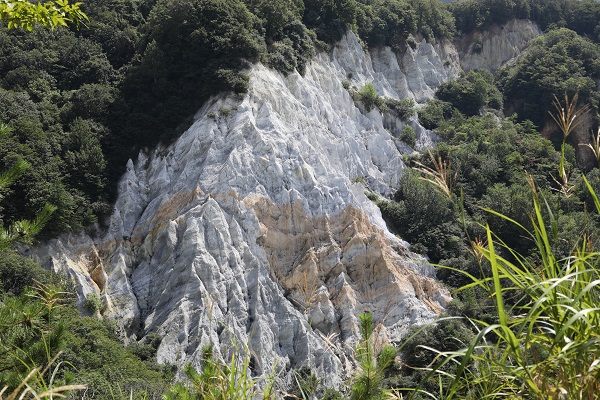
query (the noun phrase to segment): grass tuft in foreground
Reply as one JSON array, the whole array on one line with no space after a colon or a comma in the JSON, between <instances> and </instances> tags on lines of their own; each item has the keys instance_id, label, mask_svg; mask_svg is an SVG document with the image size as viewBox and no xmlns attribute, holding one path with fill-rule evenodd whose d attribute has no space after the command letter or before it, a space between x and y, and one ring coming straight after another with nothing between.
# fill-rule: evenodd
<instances>
[{"instance_id":1,"label":"grass tuft in foreground","mask_svg":"<svg viewBox=\"0 0 600 400\"><path fill-rule=\"evenodd\" d=\"M595 399L600 391L600 279L599 272L600 254L587 252L585 237L567 258L557 259L553 253L553 242L557 240L555 219L546 203L538 196L534 183L530 181L533 199L532 230L528 230L514 220L490 210L494 214L518 226L537 246L537 261L521 256L507 246L487 227L487 244L476 245L475 250L491 264L491 277L476 280L461 289L478 286L486 290L494 301L499 318L497 323L489 324L482 321L471 321L479 332L467 347L457 352L439 352L429 370L429 378L440 377L440 393L433 394L417 389L413 394L428 395L432 398L452 399L515 398L554 399ZM590 185L586 182L600 212L600 203ZM447 363L456 365L452 373L448 373Z\"/></svg>"}]
</instances>

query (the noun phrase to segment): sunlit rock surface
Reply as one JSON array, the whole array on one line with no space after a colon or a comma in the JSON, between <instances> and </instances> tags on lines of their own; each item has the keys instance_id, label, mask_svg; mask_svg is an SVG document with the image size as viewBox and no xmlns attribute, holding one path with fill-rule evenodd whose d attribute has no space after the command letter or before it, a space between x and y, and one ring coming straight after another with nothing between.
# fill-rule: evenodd
<instances>
[{"instance_id":1,"label":"sunlit rock surface","mask_svg":"<svg viewBox=\"0 0 600 400\"><path fill-rule=\"evenodd\" d=\"M458 53L448 41L431 45L424 41L398 58L389 48L378 49L369 55L351 32L329 54L321 53L308 67L304 77L296 73L285 76L259 65L252 68L249 93L241 99L233 95L213 99L197 113L194 124L170 147L157 149L128 163L108 230L91 238L84 234L66 236L32 250L32 255L44 264L68 273L77 283L80 304L88 294L99 294L106 305L105 315L116 320L125 336L133 340L153 331L165 336L158 350L158 361L180 365L200 362L202 346L212 342L223 356L235 345L248 344L253 354L253 369L258 373L269 371L275 363L282 370L309 365L326 385L339 385L346 377L349 353L357 334L357 314L368 310L392 340L399 338L409 325L427 322L437 315L450 299L448 292L437 283L433 269L387 229L378 209L365 195L365 190L383 196L391 195L404 167L401 154L414 151L397 139L405 123L375 111L361 112L341 83L346 80L358 88L371 81L381 95L425 102L440 84L460 73ZM416 130L419 148L431 146L436 136L419 125L415 117L408 123Z\"/></svg>"}]
</instances>

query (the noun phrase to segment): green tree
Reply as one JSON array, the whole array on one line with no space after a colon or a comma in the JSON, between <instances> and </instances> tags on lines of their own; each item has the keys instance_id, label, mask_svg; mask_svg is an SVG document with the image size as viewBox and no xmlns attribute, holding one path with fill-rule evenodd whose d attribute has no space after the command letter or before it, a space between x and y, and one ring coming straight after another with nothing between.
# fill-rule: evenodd
<instances>
[{"instance_id":1,"label":"green tree","mask_svg":"<svg viewBox=\"0 0 600 400\"><path fill-rule=\"evenodd\" d=\"M33 286L35 282L48 283L48 272L32 260L19 254L13 250L7 251L0 251L0 296L5 293L17 296L23 293L28 287Z\"/></svg>"},{"instance_id":2,"label":"green tree","mask_svg":"<svg viewBox=\"0 0 600 400\"><path fill-rule=\"evenodd\" d=\"M375 330L372 314L368 313L361 313L359 317L361 340L355 349L356 359L358 363L359 370L352 380L351 389L351 400L369 400L384 399L387 392L383 389L382 385L386 370L390 367L397 353L397 349L390 345L385 345L379 342Z\"/></svg>"},{"instance_id":3,"label":"green tree","mask_svg":"<svg viewBox=\"0 0 600 400\"><path fill-rule=\"evenodd\" d=\"M462 113L468 116L477 115L482 107L489 107L497 109L501 109L503 104L502 95L495 85L493 75L487 70L480 69L470 71L469 73L455 80L442 84L436 92L437 97L441 100L450 103Z\"/></svg>"},{"instance_id":4,"label":"green tree","mask_svg":"<svg viewBox=\"0 0 600 400\"><path fill-rule=\"evenodd\" d=\"M35 235L39 233L44 225L50 218L52 213L56 210L55 206L46 203L41 212L32 220L22 219L14 222L8 226L4 226L0 218L0 252L10 249L15 242L29 243ZM0 192L14 181L20 175L29 168L29 164L24 161L19 159L12 167L0 174Z\"/></svg>"},{"instance_id":5,"label":"green tree","mask_svg":"<svg viewBox=\"0 0 600 400\"><path fill-rule=\"evenodd\" d=\"M67 26L68 23L74 23L78 26L80 22L87 20L87 16L80 10L81 2L70 4L68 0L60 0L50 1L43 3L34 3L22 0L0 2L0 20L6 21L9 28L17 27L26 29L32 31L35 25L40 24L50 28L54 28L58 26Z\"/></svg>"},{"instance_id":6,"label":"green tree","mask_svg":"<svg viewBox=\"0 0 600 400\"><path fill-rule=\"evenodd\" d=\"M549 119L547 110L551 109L554 97L563 98L566 93L571 97L578 92L580 101L588 104L597 109L598 105L598 93L595 80L600 78L600 46L579 36L576 32L563 28L551 31L541 37L534 40L529 49L513 66L508 67L500 73L499 84L503 91L505 98L510 99L511 106L518 114L520 119L529 119L539 126L543 126Z\"/></svg>"},{"instance_id":7,"label":"green tree","mask_svg":"<svg viewBox=\"0 0 600 400\"><path fill-rule=\"evenodd\" d=\"M453 14L437 0L410 0L411 5L416 12L417 23L416 32L423 34L428 39L448 37L453 37L455 22Z\"/></svg>"},{"instance_id":8,"label":"green tree","mask_svg":"<svg viewBox=\"0 0 600 400\"><path fill-rule=\"evenodd\" d=\"M448 197L440 193L430 184L420 179L419 174L413 170L406 170L399 181L399 188L395 195L394 201L383 201L379 203L383 215L391 226L406 240L410 242L414 251L426 253L434 262L454 256L460 245L461 229L457 223L452 204Z\"/></svg>"},{"instance_id":9,"label":"green tree","mask_svg":"<svg viewBox=\"0 0 600 400\"><path fill-rule=\"evenodd\" d=\"M415 10L406 0L378 0L368 5L362 3L357 15L358 29L359 35L372 47L387 45L398 51L402 51L405 46L405 40L409 34L417 31L417 18Z\"/></svg>"},{"instance_id":10,"label":"green tree","mask_svg":"<svg viewBox=\"0 0 600 400\"><path fill-rule=\"evenodd\" d=\"M451 104L437 100L438 99L432 99L425 107L421 108L418 112L419 122L427 129L434 129L438 127L444 120L451 117L453 108Z\"/></svg>"},{"instance_id":11,"label":"green tree","mask_svg":"<svg viewBox=\"0 0 600 400\"><path fill-rule=\"evenodd\" d=\"M307 27L315 31L319 39L328 43L333 43L339 40L346 32L348 28L353 26L356 22L357 4L355 0L304 0L305 10L303 17L303 21Z\"/></svg>"}]
</instances>

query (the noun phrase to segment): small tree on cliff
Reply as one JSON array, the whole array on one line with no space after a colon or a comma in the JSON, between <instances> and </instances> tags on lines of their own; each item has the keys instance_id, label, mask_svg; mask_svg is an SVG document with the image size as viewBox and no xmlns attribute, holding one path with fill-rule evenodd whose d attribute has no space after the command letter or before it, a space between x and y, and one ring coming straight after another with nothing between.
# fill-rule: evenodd
<instances>
[{"instance_id":1,"label":"small tree on cliff","mask_svg":"<svg viewBox=\"0 0 600 400\"><path fill-rule=\"evenodd\" d=\"M397 349L389 345L382 345L377 340L374 327L372 314L368 313L363 313L359 315L360 323L360 332L362 340L356 348L356 356L360 370L354 379L351 389L351 400L366 400L383 399L387 392L381 388L386 369L391 365L397 353Z\"/></svg>"}]
</instances>

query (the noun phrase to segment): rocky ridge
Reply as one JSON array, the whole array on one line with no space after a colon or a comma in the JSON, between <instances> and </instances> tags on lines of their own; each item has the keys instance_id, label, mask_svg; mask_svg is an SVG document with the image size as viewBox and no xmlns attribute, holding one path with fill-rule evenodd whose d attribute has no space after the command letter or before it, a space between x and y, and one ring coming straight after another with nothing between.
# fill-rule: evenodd
<instances>
[{"instance_id":1,"label":"rocky ridge","mask_svg":"<svg viewBox=\"0 0 600 400\"><path fill-rule=\"evenodd\" d=\"M247 343L252 350L255 372L269 371L275 363L281 370L308 365L329 385L339 386L348 368L348 355L357 333L357 313L371 311L390 340L398 339L409 325L426 322L436 316L450 300L449 293L436 282L434 270L404 242L389 232L376 206L364 195L366 190L385 196L390 195L403 169L402 154L413 150L396 139L405 123L375 111L363 114L341 83L346 80L359 87L371 81L380 95L426 102L441 83L458 75L460 58L455 46L446 41L431 44L424 41L397 57L388 47L365 53L356 35L349 33L329 54L320 53L308 67L304 77L296 73L285 76L259 65L252 67L249 93L243 99L226 95L212 100L197 113L194 124L171 146L140 154L137 160L128 163L108 230L93 238L85 234L64 236L32 250L31 255L46 265L69 274L77 283L80 303L90 294L99 294L106 306L105 315L114 318L130 340L155 331L164 337L158 351L158 361L177 364L200 362L202 346L212 342L223 356L236 344ZM413 118L409 123L417 133L418 147L429 147L436 138Z\"/></svg>"}]
</instances>

